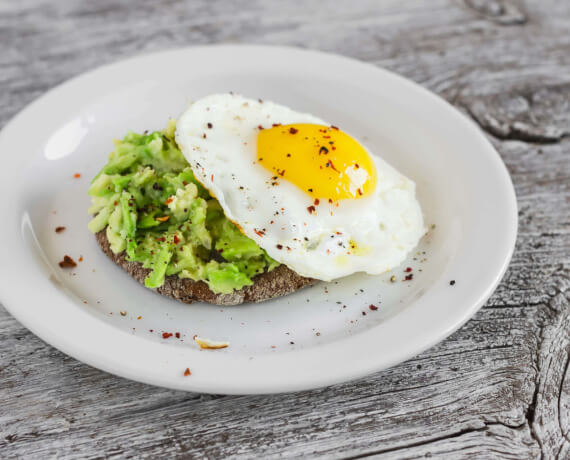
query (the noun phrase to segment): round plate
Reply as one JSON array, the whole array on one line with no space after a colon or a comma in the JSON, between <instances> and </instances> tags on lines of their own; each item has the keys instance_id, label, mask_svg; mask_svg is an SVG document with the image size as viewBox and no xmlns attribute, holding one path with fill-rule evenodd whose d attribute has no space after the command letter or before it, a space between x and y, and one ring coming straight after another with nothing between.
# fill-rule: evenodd
<instances>
[{"instance_id":1,"label":"round plate","mask_svg":"<svg viewBox=\"0 0 570 460\"><path fill-rule=\"evenodd\" d=\"M19 321L46 342L81 361L120 376L165 387L211 393L243 394L291 391L314 388L364 376L410 358L448 336L470 318L491 294L507 267L514 246L517 223L516 200L511 181L498 154L474 124L440 98L398 75L351 59L318 52L287 48L250 46L206 46L163 52L131 59L100 68L62 84L34 102L13 119L0 134L1 169L0 186L3 213L0 274L0 300ZM322 283L289 296L264 303L222 308L204 304L183 305L143 288L103 255L87 228L88 184L113 148L112 141L128 132L161 129L170 117L178 117L189 101L211 93L231 91L274 101L318 116L345 129L415 182L429 232L403 265L382 276L355 275L329 283ZM195 335L231 343L224 350L200 350L191 337ZM74 270L62 270L57 264L67 253L80 263ZM56 226L66 226L66 231L55 233ZM405 280L407 266L414 278ZM163 339L163 332L175 334Z\"/></svg>"}]
</instances>

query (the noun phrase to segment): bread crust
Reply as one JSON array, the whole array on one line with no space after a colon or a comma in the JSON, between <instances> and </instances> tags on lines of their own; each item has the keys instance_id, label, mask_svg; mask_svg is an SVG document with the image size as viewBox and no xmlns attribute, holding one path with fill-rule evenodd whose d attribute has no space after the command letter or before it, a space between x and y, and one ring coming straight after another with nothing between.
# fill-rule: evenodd
<instances>
[{"instance_id":1,"label":"bread crust","mask_svg":"<svg viewBox=\"0 0 570 460\"><path fill-rule=\"evenodd\" d=\"M155 290L159 294L173 298L187 304L197 301L207 302L212 304L228 306L241 304L247 302L261 302L292 293L304 287L314 284L319 280L302 277L284 265L280 265L273 270L253 277L254 284L235 291L230 294L217 294L211 291L205 282L179 278L177 275L166 276L164 284ZM141 263L128 261L124 251L118 254L112 252L105 230L96 233L96 240L105 254L140 283L144 285L144 281L151 270L143 267Z\"/></svg>"}]
</instances>

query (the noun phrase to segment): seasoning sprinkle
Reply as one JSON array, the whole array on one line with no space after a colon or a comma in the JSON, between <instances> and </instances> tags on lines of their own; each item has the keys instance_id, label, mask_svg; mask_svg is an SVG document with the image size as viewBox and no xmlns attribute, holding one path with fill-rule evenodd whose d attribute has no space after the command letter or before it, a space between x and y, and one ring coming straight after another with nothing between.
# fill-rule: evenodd
<instances>
[{"instance_id":1,"label":"seasoning sprinkle","mask_svg":"<svg viewBox=\"0 0 570 460\"><path fill-rule=\"evenodd\" d=\"M189 368L185 368L187 369L185 370L183 375L186 377L191 375L191 372Z\"/></svg>"},{"instance_id":2,"label":"seasoning sprinkle","mask_svg":"<svg viewBox=\"0 0 570 460\"><path fill-rule=\"evenodd\" d=\"M73 268L77 266L77 264L70 256L66 255L65 254L63 260L59 262L59 266L62 268Z\"/></svg>"},{"instance_id":3,"label":"seasoning sprinkle","mask_svg":"<svg viewBox=\"0 0 570 460\"><path fill-rule=\"evenodd\" d=\"M58 233L60 233L66 230L66 227L64 226L59 226L55 228L55 232Z\"/></svg>"}]
</instances>

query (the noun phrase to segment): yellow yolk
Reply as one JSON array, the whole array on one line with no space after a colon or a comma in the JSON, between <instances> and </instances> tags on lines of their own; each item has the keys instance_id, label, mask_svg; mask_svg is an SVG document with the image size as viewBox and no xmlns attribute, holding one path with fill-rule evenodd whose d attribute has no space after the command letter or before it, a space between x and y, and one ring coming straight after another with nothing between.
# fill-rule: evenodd
<instances>
[{"instance_id":1,"label":"yellow yolk","mask_svg":"<svg viewBox=\"0 0 570 460\"><path fill-rule=\"evenodd\" d=\"M286 179L313 197L334 200L361 198L373 192L376 185L376 170L374 164L367 151L354 139L337 128L313 124L291 124L289 125L280 125L260 131L257 138L257 161L274 175L273 180Z\"/></svg>"}]
</instances>

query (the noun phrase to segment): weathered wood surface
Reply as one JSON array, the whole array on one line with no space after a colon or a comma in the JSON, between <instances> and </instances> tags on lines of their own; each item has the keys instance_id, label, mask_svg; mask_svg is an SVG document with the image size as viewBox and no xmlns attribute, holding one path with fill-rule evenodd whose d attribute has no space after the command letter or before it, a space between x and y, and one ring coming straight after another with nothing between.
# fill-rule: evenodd
<instances>
[{"instance_id":1,"label":"weathered wood surface","mask_svg":"<svg viewBox=\"0 0 570 460\"><path fill-rule=\"evenodd\" d=\"M91 457L239 457L416 458L570 458L570 312L569 301L570 225L570 2L554 0L529 2L478 0L381 1L375 0L284 2L245 0L212 2L140 1L4 0L0 4L0 125L50 87L93 67L142 52L187 45L220 42L247 42L292 45L331 51L368 61L403 74L444 97L478 122L499 151L512 175L519 201L520 227L514 259L501 285L483 309L451 338L406 363L353 383L298 394L251 397L214 397L159 389L117 378L74 361L40 341L0 308L0 458Z\"/></svg>"}]
</instances>

